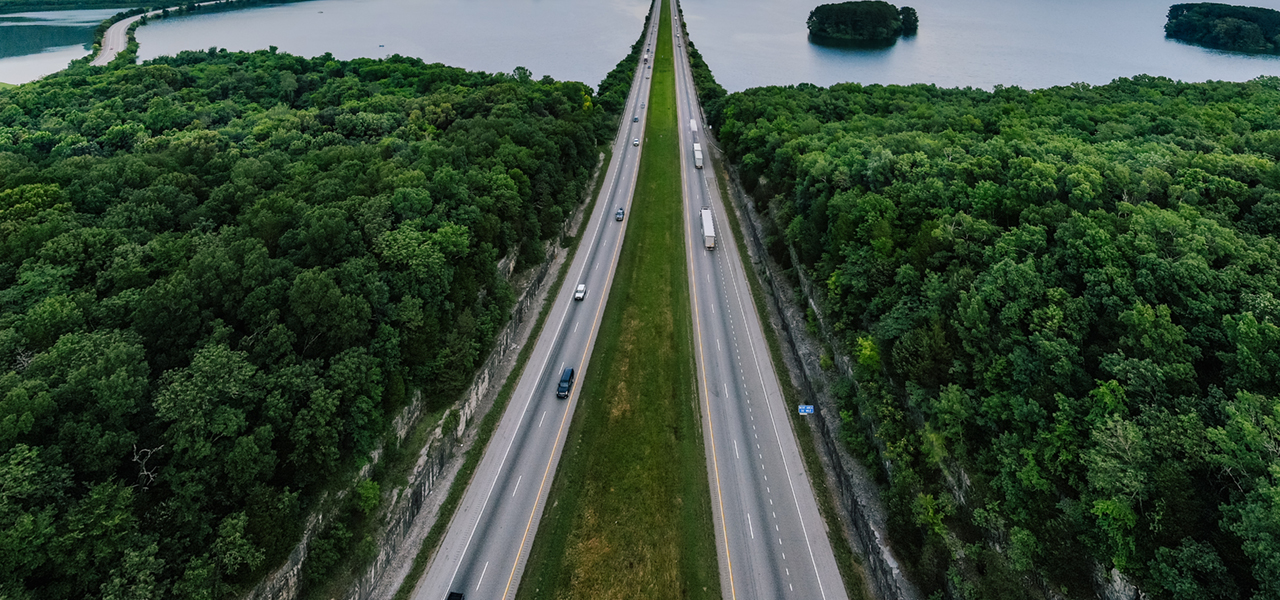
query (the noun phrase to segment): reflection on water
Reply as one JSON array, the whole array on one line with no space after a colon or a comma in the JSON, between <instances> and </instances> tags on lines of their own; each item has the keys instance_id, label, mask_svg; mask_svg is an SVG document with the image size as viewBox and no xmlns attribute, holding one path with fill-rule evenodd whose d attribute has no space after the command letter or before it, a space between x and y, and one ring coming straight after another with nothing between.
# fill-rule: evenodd
<instances>
[{"instance_id":1,"label":"reflection on water","mask_svg":"<svg viewBox=\"0 0 1280 600\"><path fill-rule=\"evenodd\" d=\"M807 35L809 43L832 48L868 51L886 50L894 46L899 38L893 38L885 40L851 40L835 38L819 35L811 34ZM696 40L693 44L697 45Z\"/></svg>"},{"instance_id":2,"label":"reflection on water","mask_svg":"<svg viewBox=\"0 0 1280 600\"><path fill-rule=\"evenodd\" d=\"M99 23L122 9L100 9L0 14L0 82L19 83L33 80L66 67L69 62L87 55L93 41L93 34Z\"/></svg>"},{"instance_id":3,"label":"reflection on water","mask_svg":"<svg viewBox=\"0 0 1280 600\"><path fill-rule=\"evenodd\" d=\"M683 0L682 4L692 37L722 84L732 92L754 86L808 82L823 85L849 81L868 83L931 83L948 87L1012 85L1033 88L1082 82L1101 85L1119 77L1150 73L1193 82L1214 79L1238 81L1280 73L1280 56L1234 54L1204 49L1163 38L1163 27L1170 0L898 0L919 11L920 31L885 48L866 49L811 43L805 23L810 10L824 0ZM342 59L400 54L475 70L506 73L521 65L540 75L597 84L638 36L650 0L315 0L161 20L138 30L143 60L188 49L256 50L274 46L291 53L312 57L328 52ZM87 52L77 45L89 43L96 24L115 10L0 15L0 82L25 81L55 71ZM1280 0L1250 0L1249 4L1280 9ZM84 38L68 39L69 31L81 31Z\"/></svg>"},{"instance_id":4,"label":"reflection on water","mask_svg":"<svg viewBox=\"0 0 1280 600\"><path fill-rule=\"evenodd\" d=\"M1234 54L1207 50L1163 38L1163 26L1171 0L896 0L894 4L913 6L920 16L919 34L902 38L887 51L841 48L810 43L805 22L811 9L824 0L682 0L681 5L693 40L722 85L732 92L755 86L807 82L825 86L840 82L895 84L928 83L949 87L1012 85L1034 88L1082 82L1102 85L1118 77L1147 73L1187 81L1222 80L1243 81L1262 75L1280 74L1280 57ZM1280 9L1280 0L1249 0L1249 5Z\"/></svg>"},{"instance_id":5,"label":"reflection on water","mask_svg":"<svg viewBox=\"0 0 1280 600\"><path fill-rule=\"evenodd\" d=\"M274 45L282 51L309 57L331 52L336 58L381 57L398 54L470 69L494 72L510 72L517 66L527 67L537 78L544 75L596 85L628 51L640 34L650 0L314 0L213 14L186 16L159 21L138 29L141 60L184 50L204 50L214 46L235 50L258 50Z\"/></svg>"}]
</instances>

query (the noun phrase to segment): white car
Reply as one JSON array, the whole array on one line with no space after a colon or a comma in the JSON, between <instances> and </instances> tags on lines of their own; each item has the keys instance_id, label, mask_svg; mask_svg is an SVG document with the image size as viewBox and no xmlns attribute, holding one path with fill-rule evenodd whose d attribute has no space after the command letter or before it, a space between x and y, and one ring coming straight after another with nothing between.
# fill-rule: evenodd
<instances>
[{"instance_id":1,"label":"white car","mask_svg":"<svg viewBox=\"0 0 1280 600\"><path fill-rule=\"evenodd\" d=\"M638 138L634 138L633 141L633 146L637 146L639 145L639 141Z\"/></svg>"},{"instance_id":2,"label":"white car","mask_svg":"<svg viewBox=\"0 0 1280 600\"><path fill-rule=\"evenodd\" d=\"M574 300L579 301L584 300L586 293L586 284L578 284L575 290L574 295Z\"/></svg>"}]
</instances>

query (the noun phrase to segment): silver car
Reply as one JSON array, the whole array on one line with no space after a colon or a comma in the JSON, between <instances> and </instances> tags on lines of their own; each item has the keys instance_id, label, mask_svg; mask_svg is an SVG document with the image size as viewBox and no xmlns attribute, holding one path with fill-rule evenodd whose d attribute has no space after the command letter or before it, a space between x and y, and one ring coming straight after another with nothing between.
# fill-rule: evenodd
<instances>
[{"instance_id":1,"label":"silver car","mask_svg":"<svg viewBox=\"0 0 1280 600\"><path fill-rule=\"evenodd\" d=\"M575 290L574 295L574 300L579 301L584 300L586 293L586 284L578 284Z\"/></svg>"}]
</instances>

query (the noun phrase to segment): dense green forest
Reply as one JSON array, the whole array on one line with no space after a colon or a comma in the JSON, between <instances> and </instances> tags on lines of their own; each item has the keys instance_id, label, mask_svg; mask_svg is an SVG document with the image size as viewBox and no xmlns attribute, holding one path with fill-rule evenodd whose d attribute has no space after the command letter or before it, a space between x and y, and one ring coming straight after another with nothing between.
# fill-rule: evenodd
<instances>
[{"instance_id":1,"label":"dense green forest","mask_svg":"<svg viewBox=\"0 0 1280 600\"><path fill-rule=\"evenodd\" d=\"M0 93L0 598L220 598L254 581L293 547L304 515L324 487L338 484L383 436L390 418L418 388L434 407L454 400L506 316L514 295L495 267L498 259L515 254L525 266L543 258L542 241L558 235L565 217L578 204L611 120L584 84L533 78L521 67L511 75L476 73L400 57L378 60L303 59L269 50L252 53L190 52L115 71L82 66ZM307 562L334 560L330 547Z\"/></svg>"},{"instance_id":2,"label":"dense green forest","mask_svg":"<svg viewBox=\"0 0 1280 600\"><path fill-rule=\"evenodd\" d=\"M1215 3L1196 3L1192 4L1177 4L1170 7L1165 28L1166 36L1211 48L1254 53L1280 53L1280 11L1265 8L1237 6Z\"/></svg>"},{"instance_id":3,"label":"dense green forest","mask_svg":"<svg viewBox=\"0 0 1280 600\"><path fill-rule=\"evenodd\" d=\"M885 478L891 541L925 590L968 598L1042 597L1046 588L1077 598L1091 597L1094 566L1119 569L1153 598L1280 599L1280 298L1280 78L1187 84L1142 75L1095 88L1085 84L1041 90L835 85L758 88L728 95L716 124L722 144L758 204L772 217L771 253L825 288L824 313L855 359L856 377L838 390L849 446Z\"/></svg>"},{"instance_id":4,"label":"dense green forest","mask_svg":"<svg viewBox=\"0 0 1280 600\"><path fill-rule=\"evenodd\" d=\"M909 7L899 8L881 0L859 0L839 3L819 5L812 10L807 20L807 26L811 36L821 39L856 42L881 42L892 41L901 35L911 35L916 33L918 28L918 17L916 11Z\"/></svg>"}]
</instances>

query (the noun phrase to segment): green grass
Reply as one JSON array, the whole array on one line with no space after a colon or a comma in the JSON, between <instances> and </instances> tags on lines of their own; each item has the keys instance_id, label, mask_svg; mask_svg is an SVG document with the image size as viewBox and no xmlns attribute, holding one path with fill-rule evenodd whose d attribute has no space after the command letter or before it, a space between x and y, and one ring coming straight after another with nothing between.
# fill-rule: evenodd
<instances>
[{"instance_id":1,"label":"green grass","mask_svg":"<svg viewBox=\"0 0 1280 600\"><path fill-rule=\"evenodd\" d=\"M537 320L517 358L517 362L500 391L494 405L480 422L476 441L468 452L458 473L451 485L436 520L418 551L411 569L392 600L409 600L415 587L424 574L434 552L438 547L510 398L536 343L556 296L556 292L563 284L603 185L612 153L611 147L606 146L596 184L576 233L572 239L567 255L561 266L539 313Z\"/></svg>"},{"instance_id":2,"label":"green grass","mask_svg":"<svg viewBox=\"0 0 1280 600\"><path fill-rule=\"evenodd\" d=\"M868 600L872 598L860 560L853 552L843 532L833 491L828 484L810 427L793 407L800 405L800 395L787 372L777 332L771 327L763 289L752 265L746 264L744 268L775 370L784 398L789 416L819 507L849 600ZM739 233L734 237L741 259L750 261L737 211L738 207L730 195L726 172L721 168L715 168L716 178L723 198L728 207L727 216L734 231Z\"/></svg>"},{"instance_id":3,"label":"green grass","mask_svg":"<svg viewBox=\"0 0 1280 600\"><path fill-rule=\"evenodd\" d=\"M618 267L560 463L519 590L518 598L721 598L708 480L696 389L681 195L674 81L668 10L663 6L641 165Z\"/></svg>"}]
</instances>

